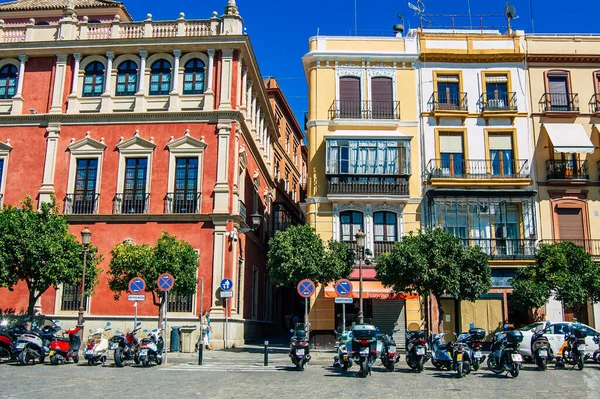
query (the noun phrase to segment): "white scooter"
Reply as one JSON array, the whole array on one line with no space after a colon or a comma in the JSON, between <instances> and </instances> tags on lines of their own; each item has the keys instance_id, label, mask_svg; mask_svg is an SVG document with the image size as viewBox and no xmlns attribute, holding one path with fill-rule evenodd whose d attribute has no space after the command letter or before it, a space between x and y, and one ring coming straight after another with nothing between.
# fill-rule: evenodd
<instances>
[{"instance_id":1,"label":"white scooter","mask_svg":"<svg viewBox=\"0 0 600 399\"><path fill-rule=\"evenodd\" d=\"M164 341L161 335L161 329L153 329L148 333L148 337L142 339L140 344L139 359L144 367L147 367L151 361L155 361L157 365L161 365L163 361L163 355ZM149 330L144 330L145 333Z\"/></svg>"},{"instance_id":2,"label":"white scooter","mask_svg":"<svg viewBox=\"0 0 600 399\"><path fill-rule=\"evenodd\" d=\"M110 325L112 324L109 321L104 328L97 329L94 334L91 329L89 330L91 335L88 339L87 345L84 351L84 356L88 361L88 365L91 366L95 365L97 362L101 362L104 365L107 359L109 346L109 342L105 335L105 332L111 330Z\"/></svg>"}]
</instances>

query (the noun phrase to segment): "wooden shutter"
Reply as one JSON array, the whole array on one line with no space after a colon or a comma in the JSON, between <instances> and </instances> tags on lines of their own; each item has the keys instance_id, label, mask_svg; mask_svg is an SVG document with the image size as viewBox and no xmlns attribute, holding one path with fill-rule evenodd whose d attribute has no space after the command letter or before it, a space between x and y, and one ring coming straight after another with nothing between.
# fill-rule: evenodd
<instances>
[{"instance_id":1,"label":"wooden shutter","mask_svg":"<svg viewBox=\"0 0 600 399\"><path fill-rule=\"evenodd\" d=\"M563 208L557 207L556 211L558 218L558 238L562 240L582 240L586 237L584 235L583 216L582 208Z\"/></svg>"},{"instance_id":2,"label":"wooden shutter","mask_svg":"<svg viewBox=\"0 0 600 399\"><path fill-rule=\"evenodd\" d=\"M567 81L568 75L565 73L554 73L548 75L548 82L549 92L553 94L564 94L568 93L567 86Z\"/></svg>"},{"instance_id":3,"label":"wooden shutter","mask_svg":"<svg viewBox=\"0 0 600 399\"><path fill-rule=\"evenodd\" d=\"M371 100L375 102L393 102L393 92L392 79L383 77L376 77L371 79Z\"/></svg>"},{"instance_id":4,"label":"wooden shutter","mask_svg":"<svg viewBox=\"0 0 600 399\"><path fill-rule=\"evenodd\" d=\"M339 87L340 99L342 101L360 101L360 79L353 77L342 77L339 79L340 89Z\"/></svg>"}]
</instances>

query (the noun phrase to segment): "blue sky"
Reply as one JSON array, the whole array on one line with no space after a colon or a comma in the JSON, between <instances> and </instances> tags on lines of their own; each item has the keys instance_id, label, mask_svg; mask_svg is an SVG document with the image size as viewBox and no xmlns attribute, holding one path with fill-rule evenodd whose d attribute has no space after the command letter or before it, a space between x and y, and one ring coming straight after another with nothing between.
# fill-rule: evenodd
<instances>
[{"instance_id":1,"label":"blue sky","mask_svg":"<svg viewBox=\"0 0 600 399\"><path fill-rule=\"evenodd\" d=\"M257 57L263 76L276 76L300 123L307 108L307 90L301 59L308 49L308 38L318 33L322 35L353 35L354 23L354 2L356 1L358 33L362 35L392 35L392 27L398 20L398 13L406 17L405 27L417 27L419 22L407 5L408 0L237 0L238 5ZM600 33L600 28L596 28L600 11L600 0L565 1L561 0L531 0L533 4L534 27L536 33ZM136 21L144 19L147 13L153 14L153 20L176 19L182 10L188 19L205 19L211 16L212 11L218 11L220 16L228 0L210 0L196 1L170 0L166 2L150 0L122 0ZM424 0L427 14L466 14L468 10L468 0ZM513 21L513 28L532 32L530 0L514 0L510 2L516 7L519 18ZM505 6L505 0L470 0L471 14L502 14ZM444 23L438 17L433 23ZM474 26L479 21L475 17Z\"/></svg>"}]
</instances>

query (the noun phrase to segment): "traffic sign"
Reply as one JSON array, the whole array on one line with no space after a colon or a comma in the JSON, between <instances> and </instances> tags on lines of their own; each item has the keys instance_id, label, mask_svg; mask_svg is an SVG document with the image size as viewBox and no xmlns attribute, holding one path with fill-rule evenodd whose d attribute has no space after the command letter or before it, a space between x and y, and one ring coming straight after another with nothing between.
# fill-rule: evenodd
<instances>
[{"instance_id":1,"label":"traffic sign","mask_svg":"<svg viewBox=\"0 0 600 399\"><path fill-rule=\"evenodd\" d=\"M233 286L233 284L232 280L228 278L223 278L220 283L220 287L222 291L228 291L232 290Z\"/></svg>"},{"instance_id":2,"label":"traffic sign","mask_svg":"<svg viewBox=\"0 0 600 399\"><path fill-rule=\"evenodd\" d=\"M353 298L341 297L336 297L335 299L335 303L338 304L352 304L353 302Z\"/></svg>"},{"instance_id":3,"label":"traffic sign","mask_svg":"<svg viewBox=\"0 0 600 399\"><path fill-rule=\"evenodd\" d=\"M173 288L174 284L174 279L172 275L168 273L164 273L159 276L157 283L158 285L158 289L161 291L169 291Z\"/></svg>"},{"instance_id":4,"label":"traffic sign","mask_svg":"<svg viewBox=\"0 0 600 399\"><path fill-rule=\"evenodd\" d=\"M231 291L220 291L220 297L223 298L232 298L233 296L233 292Z\"/></svg>"},{"instance_id":5,"label":"traffic sign","mask_svg":"<svg viewBox=\"0 0 600 399\"><path fill-rule=\"evenodd\" d=\"M345 279L341 279L336 282L335 286L335 290L338 296L341 297L348 297L352 296L352 291L353 287L351 282L349 280Z\"/></svg>"},{"instance_id":6,"label":"traffic sign","mask_svg":"<svg viewBox=\"0 0 600 399\"><path fill-rule=\"evenodd\" d=\"M300 296L307 298L311 297L314 294L315 290L315 285L311 280L305 279L300 282L297 287L297 290Z\"/></svg>"},{"instance_id":7,"label":"traffic sign","mask_svg":"<svg viewBox=\"0 0 600 399\"><path fill-rule=\"evenodd\" d=\"M144 292L145 288L145 281L140 277L135 277L130 280L130 281L128 285L129 292L133 294L138 294Z\"/></svg>"},{"instance_id":8,"label":"traffic sign","mask_svg":"<svg viewBox=\"0 0 600 399\"><path fill-rule=\"evenodd\" d=\"M128 298L129 301L143 301L145 300L145 296L143 295L129 295Z\"/></svg>"}]
</instances>

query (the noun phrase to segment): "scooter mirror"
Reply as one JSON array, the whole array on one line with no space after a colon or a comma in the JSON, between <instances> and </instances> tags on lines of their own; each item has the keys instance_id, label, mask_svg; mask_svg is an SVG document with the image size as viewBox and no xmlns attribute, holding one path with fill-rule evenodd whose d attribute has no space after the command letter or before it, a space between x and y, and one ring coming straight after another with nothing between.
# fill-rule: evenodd
<instances>
[{"instance_id":1,"label":"scooter mirror","mask_svg":"<svg viewBox=\"0 0 600 399\"><path fill-rule=\"evenodd\" d=\"M146 329L143 330L144 334L145 333L149 331Z\"/></svg>"},{"instance_id":2,"label":"scooter mirror","mask_svg":"<svg viewBox=\"0 0 600 399\"><path fill-rule=\"evenodd\" d=\"M143 322L138 322L137 321L136 326L140 326L142 323Z\"/></svg>"},{"instance_id":3,"label":"scooter mirror","mask_svg":"<svg viewBox=\"0 0 600 399\"><path fill-rule=\"evenodd\" d=\"M59 327L57 327L57 331L60 331L62 329Z\"/></svg>"},{"instance_id":4,"label":"scooter mirror","mask_svg":"<svg viewBox=\"0 0 600 399\"><path fill-rule=\"evenodd\" d=\"M290 333L294 333L294 329L290 329Z\"/></svg>"},{"instance_id":5,"label":"scooter mirror","mask_svg":"<svg viewBox=\"0 0 600 399\"><path fill-rule=\"evenodd\" d=\"M115 330L115 334L120 334L120 331L119 330Z\"/></svg>"},{"instance_id":6,"label":"scooter mirror","mask_svg":"<svg viewBox=\"0 0 600 399\"><path fill-rule=\"evenodd\" d=\"M89 329L89 333L92 333L92 329Z\"/></svg>"},{"instance_id":7,"label":"scooter mirror","mask_svg":"<svg viewBox=\"0 0 600 399\"><path fill-rule=\"evenodd\" d=\"M54 319L54 323L60 323L60 319L56 319L55 321Z\"/></svg>"},{"instance_id":8,"label":"scooter mirror","mask_svg":"<svg viewBox=\"0 0 600 399\"><path fill-rule=\"evenodd\" d=\"M106 326L107 324L107 326L111 326L111 322L107 322Z\"/></svg>"}]
</instances>

